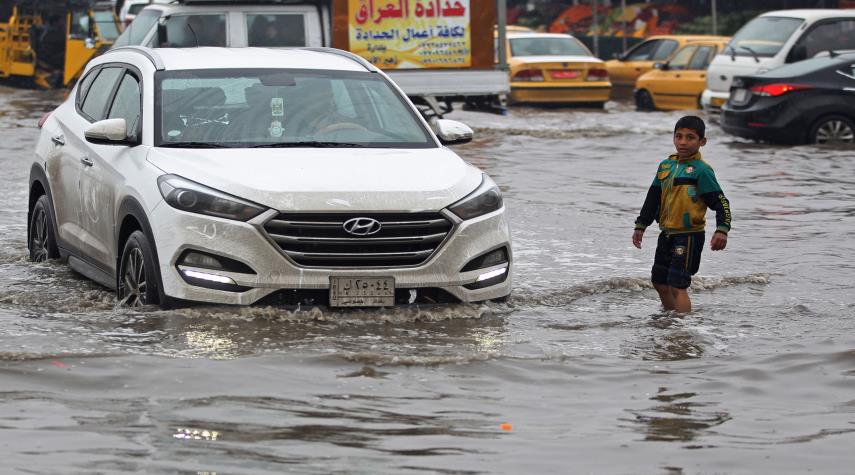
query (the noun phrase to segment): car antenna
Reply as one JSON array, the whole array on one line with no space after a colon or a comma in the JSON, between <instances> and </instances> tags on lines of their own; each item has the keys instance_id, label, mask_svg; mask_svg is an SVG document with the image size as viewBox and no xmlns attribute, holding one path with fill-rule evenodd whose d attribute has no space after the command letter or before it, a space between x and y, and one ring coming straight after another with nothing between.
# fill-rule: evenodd
<instances>
[{"instance_id":1,"label":"car antenna","mask_svg":"<svg viewBox=\"0 0 855 475\"><path fill-rule=\"evenodd\" d=\"M835 52L833 49L829 49L828 52L830 58L834 58L840 55L838 54L840 53Z\"/></svg>"},{"instance_id":2,"label":"car antenna","mask_svg":"<svg viewBox=\"0 0 855 475\"><path fill-rule=\"evenodd\" d=\"M199 42L198 37L196 33L193 29L191 25L188 22L186 25L187 27L193 35L196 43L196 47L199 47Z\"/></svg>"}]
</instances>

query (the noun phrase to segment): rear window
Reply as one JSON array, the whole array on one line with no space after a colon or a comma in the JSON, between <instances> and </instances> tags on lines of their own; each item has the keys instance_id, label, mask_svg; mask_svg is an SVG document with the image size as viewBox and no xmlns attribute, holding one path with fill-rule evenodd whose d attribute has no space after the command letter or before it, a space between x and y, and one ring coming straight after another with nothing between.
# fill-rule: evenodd
<instances>
[{"instance_id":1,"label":"rear window","mask_svg":"<svg viewBox=\"0 0 855 475\"><path fill-rule=\"evenodd\" d=\"M534 37L530 38L518 38L510 40L511 56L561 56L565 55L588 56L592 56L585 46L572 37Z\"/></svg>"},{"instance_id":2,"label":"rear window","mask_svg":"<svg viewBox=\"0 0 855 475\"><path fill-rule=\"evenodd\" d=\"M248 45L262 47L293 47L306 46L305 22L303 14L246 14L246 26L248 34Z\"/></svg>"},{"instance_id":3,"label":"rear window","mask_svg":"<svg viewBox=\"0 0 855 475\"><path fill-rule=\"evenodd\" d=\"M737 32L724 51L725 53L740 56L746 56L771 57L777 54L796 29L803 23L802 19L783 17L758 17L747 24Z\"/></svg>"}]
</instances>

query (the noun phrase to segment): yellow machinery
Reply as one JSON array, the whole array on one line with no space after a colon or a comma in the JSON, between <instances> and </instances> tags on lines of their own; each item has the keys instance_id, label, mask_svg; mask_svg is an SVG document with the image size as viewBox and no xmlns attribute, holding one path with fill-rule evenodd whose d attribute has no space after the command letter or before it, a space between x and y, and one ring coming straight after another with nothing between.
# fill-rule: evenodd
<instances>
[{"instance_id":1,"label":"yellow machinery","mask_svg":"<svg viewBox=\"0 0 855 475\"><path fill-rule=\"evenodd\" d=\"M41 87L47 88L73 85L89 60L109 48L120 32L119 24L110 3L91 0L14 0L0 5L0 78L10 78L28 80Z\"/></svg>"}]
</instances>

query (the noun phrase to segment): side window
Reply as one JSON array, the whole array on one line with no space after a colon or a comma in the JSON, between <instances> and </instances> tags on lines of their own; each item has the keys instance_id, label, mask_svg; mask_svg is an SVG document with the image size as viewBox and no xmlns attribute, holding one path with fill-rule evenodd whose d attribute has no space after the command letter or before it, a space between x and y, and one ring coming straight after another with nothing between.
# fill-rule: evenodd
<instances>
[{"instance_id":1,"label":"side window","mask_svg":"<svg viewBox=\"0 0 855 475\"><path fill-rule=\"evenodd\" d=\"M127 136L132 139L138 139L139 122L141 111L141 94L139 82L132 74L126 72L118 88L107 118L111 119L116 118L120 118L125 119L127 126Z\"/></svg>"},{"instance_id":2,"label":"side window","mask_svg":"<svg viewBox=\"0 0 855 475\"><path fill-rule=\"evenodd\" d=\"M71 11L71 21L69 34L72 39L85 39L94 36L91 25L88 10L84 9L79 9Z\"/></svg>"},{"instance_id":3,"label":"side window","mask_svg":"<svg viewBox=\"0 0 855 475\"><path fill-rule=\"evenodd\" d=\"M124 31L114 44L114 47L129 45L141 45L144 39L151 30L156 24L162 12L158 10L146 10L139 14ZM145 7L145 4L140 5Z\"/></svg>"},{"instance_id":4,"label":"side window","mask_svg":"<svg viewBox=\"0 0 855 475\"><path fill-rule=\"evenodd\" d=\"M673 40L662 40L660 45L652 56L652 61L664 61L668 59L671 55L678 47L678 42Z\"/></svg>"},{"instance_id":5,"label":"side window","mask_svg":"<svg viewBox=\"0 0 855 475\"><path fill-rule=\"evenodd\" d=\"M185 47L208 46L226 46L226 17L222 14L200 14L196 15L175 15L166 19L164 36L159 39L159 47Z\"/></svg>"},{"instance_id":6,"label":"side window","mask_svg":"<svg viewBox=\"0 0 855 475\"><path fill-rule=\"evenodd\" d=\"M687 46L677 52L677 53L668 63L668 70L686 70L690 60L694 54L697 49L697 46Z\"/></svg>"},{"instance_id":7,"label":"side window","mask_svg":"<svg viewBox=\"0 0 855 475\"><path fill-rule=\"evenodd\" d=\"M811 58L822 52L835 51L841 52L855 50L855 19L841 19L816 25L800 39L788 58L789 63Z\"/></svg>"},{"instance_id":8,"label":"side window","mask_svg":"<svg viewBox=\"0 0 855 475\"><path fill-rule=\"evenodd\" d=\"M269 47L289 47L306 46L305 17L301 14L246 14L246 26L248 34L248 46Z\"/></svg>"},{"instance_id":9,"label":"side window","mask_svg":"<svg viewBox=\"0 0 855 475\"><path fill-rule=\"evenodd\" d=\"M102 69L91 85L81 107L82 112L92 120L97 121L104 119L106 115L106 107L113 89L123 70L121 67L108 67Z\"/></svg>"},{"instance_id":10,"label":"side window","mask_svg":"<svg viewBox=\"0 0 855 475\"><path fill-rule=\"evenodd\" d=\"M79 83L76 100L76 104L77 108L81 108L84 100L91 86L99 71L97 70L90 71Z\"/></svg>"},{"instance_id":11,"label":"side window","mask_svg":"<svg viewBox=\"0 0 855 475\"><path fill-rule=\"evenodd\" d=\"M709 64L710 61L713 54L714 48L711 46L701 46L694 55L689 63L687 69L692 70L705 70Z\"/></svg>"},{"instance_id":12,"label":"side window","mask_svg":"<svg viewBox=\"0 0 855 475\"><path fill-rule=\"evenodd\" d=\"M626 61L646 61L650 59L654 51L660 44L661 40L650 40L642 43L629 51L625 58Z\"/></svg>"}]
</instances>

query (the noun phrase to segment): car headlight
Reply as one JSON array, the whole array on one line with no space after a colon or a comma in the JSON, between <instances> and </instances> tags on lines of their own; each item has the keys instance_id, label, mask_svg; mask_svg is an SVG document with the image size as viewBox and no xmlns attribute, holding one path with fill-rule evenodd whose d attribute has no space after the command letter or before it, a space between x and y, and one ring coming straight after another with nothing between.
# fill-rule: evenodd
<instances>
[{"instance_id":1,"label":"car headlight","mask_svg":"<svg viewBox=\"0 0 855 475\"><path fill-rule=\"evenodd\" d=\"M162 175L157 179L159 189L165 201L174 208L188 212L242 221L247 221L262 213L267 209L258 205L207 187L175 175Z\"/></svg>"},{"instance_id":2,"label":"car headlight","mask_svg":"<svg viewBox=\"0 0 855 475\"><path fill-rule=\"evenodd\" d=\"M496 184L486 175L482 175L482 181L479 187L466 197L449 207L449 210L462 219L467 220L498 210L503 206L503 200L501 192Z\"/></svg>"}]
</instances>

